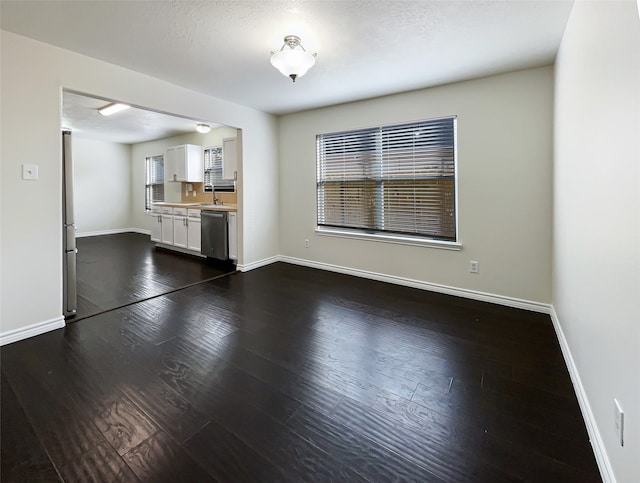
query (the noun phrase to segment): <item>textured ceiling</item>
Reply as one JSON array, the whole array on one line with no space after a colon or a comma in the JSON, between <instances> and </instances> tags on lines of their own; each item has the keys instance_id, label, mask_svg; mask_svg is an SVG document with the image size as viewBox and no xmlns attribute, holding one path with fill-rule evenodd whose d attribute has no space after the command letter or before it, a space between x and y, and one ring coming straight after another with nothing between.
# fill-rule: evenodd
<instances>
[{"instance_id":1,"label":"textured ceiling","mask_svg":"<svg viewBox=\"0 0 640 483\"><path fill-rule=\"evenodd\" d=\"M210 95L275 114L279 114L372 97L546 64L553 63L573 1L528 1L524 0L470 1L297 1L293 0L251 1L4 1L0 2L1 28L134 70ZM279 49L286 34L300 35L305 49L318 53L317 64L294 84L269 64L270 51Z\"/></svg>"},{"instance_id":2,"label":"textured ceiling","mask_svg":"<svg viewBox=\"0 0 640 483\"><path fill-rule=\"evenodd\" d=\"M143 142L183 134L195 132L197 121L141 109L133 108L108 116L99 115L98 109L110 103L110 101L69 92L64 92L63 98L62 127L72 130L74 134L93 139L129 144ZM212 129L220 125L206 122Z\"/></svg>"}]
</instances>

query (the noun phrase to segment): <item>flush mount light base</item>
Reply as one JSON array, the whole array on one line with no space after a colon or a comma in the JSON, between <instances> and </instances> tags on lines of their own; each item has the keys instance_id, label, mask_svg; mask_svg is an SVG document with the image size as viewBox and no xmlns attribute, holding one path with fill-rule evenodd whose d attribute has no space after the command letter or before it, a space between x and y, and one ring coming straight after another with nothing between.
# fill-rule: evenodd
<instances>
[{"instance_id":1,"label":"flush mount light base","mask_svg":"<svg viewBox=\"0 0 640 483\"><path fill-rule=\"evenodd\" d=\"M302 48L301 44L301 40L300 37L293 35L289 35L284 37L284 43L292 49L295 49L299 44Z\"/></svg>"},{"instance_id":2,"label":"flush mount light base","mask_svg":"<svg viewBox=\"0 0 640 483\"><path fill-rule=\"evenodd\" d=\"M211 131L211 127L208 124L200 123L196 125L196 131L203 134L209 133Z\"/></svg>"},{"instance_id":3,"label":"flush mount light base","mask_svg":"<svg viewBox=\"0 0 640 483\"><path fill-rule=\"evenodd\" d=\"M294 83L298 77L302 77L315 63L316 53L311 54L306 51L301 44L301 40L298 36L292 35L284 36L284 43L280 51L271 54L271 64L276 68L284 75L291 78Z\"/></svg>"}]
</instances>

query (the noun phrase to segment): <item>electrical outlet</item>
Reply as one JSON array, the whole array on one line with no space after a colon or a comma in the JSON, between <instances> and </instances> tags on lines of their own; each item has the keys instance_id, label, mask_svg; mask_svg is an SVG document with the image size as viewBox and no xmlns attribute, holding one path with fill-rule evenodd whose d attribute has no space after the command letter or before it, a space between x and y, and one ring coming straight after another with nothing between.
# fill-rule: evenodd
<instances>
[{"instance_id":1,"label":"electrical outlet","mask_svg":"<svg viewBox=\"0 0 640 483\"><path fill-rule=\"evenodd\" d=\"M479 272L479 262L477 261L469 261L469 272L471 273L478 274Z\"/></svg>"},{"instance_id":2,"label":"electrical outlet","mask_svg":"<svg viewBox=\"0 0 640 483\"><path fill-rule=\"evenodd\" d=\"M310 243L309 239L305 239L304 242L304 244L305 248L309 248L310 247Z\"/></svg>"},{"instance_id":3,"label":"electrical outlet","mask_svg":"<svg viewBox=\"0 0 640 483\"><path fill-rule=\"evenodd\" d=\"M614 398L614 415L616 438L621 446L624 446L624 412L619 402Z\"/></svg>"}]
</instances>

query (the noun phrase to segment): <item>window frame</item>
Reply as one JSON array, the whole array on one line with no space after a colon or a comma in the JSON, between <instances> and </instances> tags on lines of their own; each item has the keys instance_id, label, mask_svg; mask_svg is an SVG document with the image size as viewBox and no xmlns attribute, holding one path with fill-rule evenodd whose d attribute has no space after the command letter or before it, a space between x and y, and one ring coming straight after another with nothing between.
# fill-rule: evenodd
<instances>
[{"instance_id":1,"label":"window frame","mask_svg":"<svg viewBox=\"0 0 640 483\"><path fill-rule=\"evenodd\" d=\"M165 201L164 179L165 157L162 153L158 155L145 156L145 212L149 212L153 210L151 204ZM154 160L158 161L158 158L161 158L163 179L160 181L153 182L155 178L150 170L152 164ZM162 186L162 199L154 199L153 194L153 186Z\"/></svg>"},{"instance_id":2,"label":"window frame","mask_svg":"<svg viewBox=\"0 0 640 483\"><path fill-rule=\"evenodd\" d=\"M435 118L395 123L356 129L319 134L316 137L316 227L315 231L318 235L359 239L404 245L423 246L453 250L461 250L459 227L459 183L457 133L457 115L452 115ZM423 176L422 181L445 181L452 178L453 206L440 213L453 213L453 237L435 237L425 233L409 233L382 229L378 228L385 223L384 218L398 201L384 202L385 196L389 196L383 185L390 180L380 175L386 162L389 169L389 152L380 141L396 129L402 129L408 126L417 130L421 124L444 122L448 120L452 120L452 142L450 146L453 150L452 163L452 175L447 176L443 174L428 180L429 176ZM320 200L326 189L321 189L321 185L326 186L329 176L321 174L321 156L326 156L326 152L320 153L325 136L334 136L343 134L347 137L359 133L363 142L369 136L379 136L379 140L372 151L370 144L363 147L357 146L356 156L369 158L369 170L377 174L365 176L359 183L363 185L362 189L366 189L365 184L375 183L373 189L375 204L366 213L358 210L359 216L374 216L373 228L369 226L364 228L339 226L321 222L321 210L323 215L326 209L325 200ZM415 218L416 206L414 202L408 210ZM345 185L349 182L348 176L344 181ZM349 205L342 205L342 210L346 209ZM371 160L371 152L373 152L373 164ZM402 146L395 148L402 150ZM450 148L447 144L444 149ZM353 182L356 187L358 182Z\"/></svg>"},{"instance_id":3,"label":"window frame","mask_svg":"<svg viewBox=\"0 0 640 483\"><path fill-rule=\"evenodd\" d=\"M224 171L223 145L215 145L203 148L203 184L202 189L204 193L221 192L235 192L235 180L226 180L222 178ZM214 166L207 168L207 151L212 151L215 150L219 150L220 168L216 167L214 161ZM211 185L207 184L207 175L209 170L213 173L219 170L220 174L220 179L212 179Z\"/></svg>"}]
</instances>

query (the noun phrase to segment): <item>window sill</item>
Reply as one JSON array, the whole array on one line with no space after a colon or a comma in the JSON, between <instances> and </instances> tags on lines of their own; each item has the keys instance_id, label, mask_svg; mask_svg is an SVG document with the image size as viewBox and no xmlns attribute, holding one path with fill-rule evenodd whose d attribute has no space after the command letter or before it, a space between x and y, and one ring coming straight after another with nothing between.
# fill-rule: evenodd
<instances>
[{"instance_id":1,"label":"window sill","mask_svg":"<svg viewBox=\"0 0 640 483\"><path fill-rule=\"evenodd\" d=\"M462 244L459 242L454 242L426 239L415 237L397 235L366 233L321 227L317 227L315 231L318 235L325 236L366 240L378 242L399 244L402 245L417 246L441 249L458 251L462 250Z\"/></svg>"}]
</instances>

